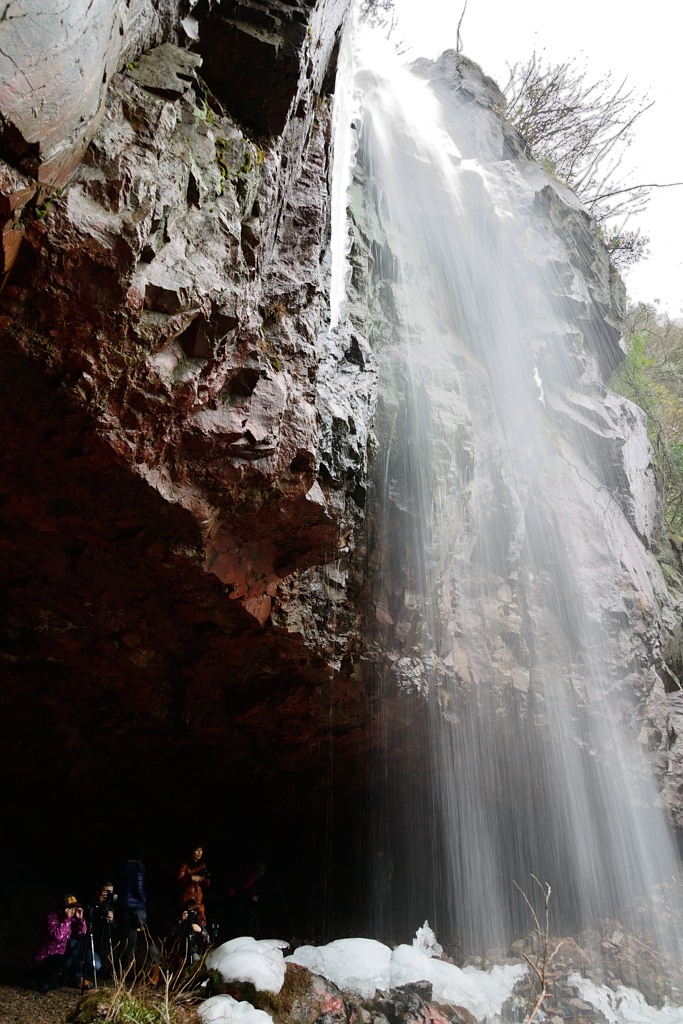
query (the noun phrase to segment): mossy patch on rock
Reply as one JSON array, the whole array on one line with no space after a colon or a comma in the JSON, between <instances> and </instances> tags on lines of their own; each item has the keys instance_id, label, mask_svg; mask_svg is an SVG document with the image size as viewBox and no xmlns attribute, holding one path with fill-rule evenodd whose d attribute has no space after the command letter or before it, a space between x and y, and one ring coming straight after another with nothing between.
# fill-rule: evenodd
<instances>
[{"instance_id":1,"label":"mossy patch on rock","mask_svg":"<svg viewBox=\"0 0 683 1024\"><path fill-rule=\"evenodd\" d=\"M215 971L211 976L211 988L216 993L229 995L239 1001L247 1001L256 1008L270 1014L276 1024L311 1024L319 1018L324 1008L324 993L315 987L312 974L308 969L298 965L288 964L283 985L279 993L258 991L251 982L224 982Z\"/></svg>"}]
</instances>

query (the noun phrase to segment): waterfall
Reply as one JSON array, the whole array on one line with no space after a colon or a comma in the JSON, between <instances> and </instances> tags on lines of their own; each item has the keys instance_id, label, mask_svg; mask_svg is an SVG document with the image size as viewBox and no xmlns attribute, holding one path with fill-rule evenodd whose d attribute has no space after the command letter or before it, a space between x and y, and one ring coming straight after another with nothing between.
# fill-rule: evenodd
<instances>
[{"instance_id":1,"label":"waterfall","mask_svg":"<svg viewBox=\"0 0 683 1024\"><path fill-rule=\"evenodd\" d=\"M534 876L552 887L551 912L556 929L589 929L600 916L639 921L669 948L677 938L652 901L655 888L678 871L673 842L636 734L641 716L637 681L648 673L637 661L631 633L652 620L663 584L647 541L655 498L641 413L606 390L600 378L618 343L599 284L581 274L579 263L609 280L606 257L577 201L520 156L496 113L484 77L454 52L409 71L375 37L365 55L356 32L354 77L337 87L357 99L352 130L349 103L338 130L359 131L358 165L351 193L355 239L354 275L367 266L366 282L349 297L350 313L373 345L380 370L375 475L370 517L368 645L383 650L373 684L385 703L377 724L379 742L405 691L422 694L428 724L414 723L412 761L395 781L386 758L373 767L374 910L370 927L386 934L430 919L439 933L469 948L493 946L532 927L517 885L533 896ZM553 229L553 219L565 221L573 248ZM638 480L642 496L634 503L628 487ZM337 241L337 276L347 248Z\"/></svg>"}]
</instances>

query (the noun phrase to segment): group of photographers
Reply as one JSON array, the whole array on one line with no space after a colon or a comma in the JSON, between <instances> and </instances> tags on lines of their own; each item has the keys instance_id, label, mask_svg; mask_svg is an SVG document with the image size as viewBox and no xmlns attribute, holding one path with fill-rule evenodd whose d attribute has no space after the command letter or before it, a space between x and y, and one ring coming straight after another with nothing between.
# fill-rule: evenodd
<instances>
[{"instance_id":1,"label":"group of photographers","mask_svg":"<svg viewBox=\"0 0 683 1024\"><path fill-rule=\"evenodd\" d=\"M137 857L127 859L120 869L115 892L114 882L106 881L100 886L92 904L83 906L74 895L66 895L60 906L48 915L44 940L35 956L37 986L43 993L66 984L85 990L97 985L98 975L107 974L116 981L118 975L125 977L133 964L141 941L145 946L144 955L152 985L158 981L160 952L147 931L147 900L145 890L145 867ZM165 944L165 952L170 970L178 970L200 958L210 943L204 904L204 889L211 883L203 857L203 847L196 846L180 866L177 875L180 913Z\"/></svg>"}]
</instances>

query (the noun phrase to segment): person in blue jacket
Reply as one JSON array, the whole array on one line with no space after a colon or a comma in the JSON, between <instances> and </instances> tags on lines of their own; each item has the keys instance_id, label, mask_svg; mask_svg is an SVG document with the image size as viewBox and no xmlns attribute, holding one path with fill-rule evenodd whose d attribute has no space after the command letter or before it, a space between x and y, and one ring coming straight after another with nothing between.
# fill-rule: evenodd
<instances>
[{"instance_id":1,"label":"person in blue jacket","mask_svg":"<svg viewBox=\"0 0 683 1024\"><path fill-rule=\"evenodd\" d=\"M153 964L158 960L158 954L154 945L149 941L147 927L147 899L145 891L145 865L136 857L131 857L120 866L117 888L118 893L117 922L121 942L120 963L122 974L126 973L133 963L138 942L142 938L146 943L146 953Z\"/></svg>"}]
</instances>

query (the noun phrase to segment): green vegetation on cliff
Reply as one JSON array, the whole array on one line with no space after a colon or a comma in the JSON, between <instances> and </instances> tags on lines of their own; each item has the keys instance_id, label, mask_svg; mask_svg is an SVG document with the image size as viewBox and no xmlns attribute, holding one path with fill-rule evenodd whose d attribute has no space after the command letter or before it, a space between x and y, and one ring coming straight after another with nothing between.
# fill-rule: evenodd
<instances>
[{"instance_id":1,"label":"green vegetation on cliff","mask_svg":"<svg viewBox=\"0 0 683 1024\"><path fill-rule=\"evenodd\" d=\"M683 534L683 322L660 312L652 305L640 303L628 307L625 329L627 357L611 381L612 388L640 406L647 414L649 438L653 446L656 464L663 477L667 526L674 534Z\"/></svg>"}]
</instances>

